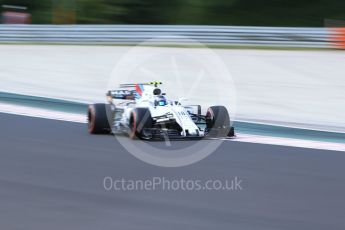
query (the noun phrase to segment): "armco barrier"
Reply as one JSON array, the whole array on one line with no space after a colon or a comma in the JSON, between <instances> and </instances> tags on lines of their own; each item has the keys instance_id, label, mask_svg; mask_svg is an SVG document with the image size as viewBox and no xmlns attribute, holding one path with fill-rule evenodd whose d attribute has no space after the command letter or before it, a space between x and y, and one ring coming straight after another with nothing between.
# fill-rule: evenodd
<instances>
[{"instance_id":1,"label":"armco barrier","mask_svg":"<svg viewBox=\"0 0 345 230\"><path fill-rule=\"evenodd\" d=\"M335 28L331 30L333 35L332 37L333 45L334 46L339 49L345 49L345 28Z\"/></svg>"},{"instance_id":2,"label":"armco barrier","mask_svg":"<svg viewBox=\"0 0 345 230\"><path fill-rule=\"evenodd\" d=\"M176 45L187 45L194 40L206 45L210 45L257 46L282 47L323 48L345 48L344 29L318 28L302 28L280 27L249 27L227 26L193 26L149 25L0 25L0 43L47 43L70 44L123 44L134 45L148 40L154 38L159 38L159 43Z\"/></svg>"}]
</instances>

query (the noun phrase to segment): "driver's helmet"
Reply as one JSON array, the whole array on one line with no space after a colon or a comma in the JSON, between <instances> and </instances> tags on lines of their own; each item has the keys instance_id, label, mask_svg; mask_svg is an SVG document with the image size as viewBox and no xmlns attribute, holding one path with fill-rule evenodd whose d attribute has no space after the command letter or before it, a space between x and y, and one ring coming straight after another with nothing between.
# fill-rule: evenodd
<instances>
[{"instance_id":1,"label":"driver's helmet","mask_svg":"<svg viewBox=\"0 0 345 230\"><path fill-rule=\"evenodd\" d=\"M155 96L155 106L163 106L167 105L167 101L165 97L161 95L157 96Z\"/></svg>"}]
</instances>

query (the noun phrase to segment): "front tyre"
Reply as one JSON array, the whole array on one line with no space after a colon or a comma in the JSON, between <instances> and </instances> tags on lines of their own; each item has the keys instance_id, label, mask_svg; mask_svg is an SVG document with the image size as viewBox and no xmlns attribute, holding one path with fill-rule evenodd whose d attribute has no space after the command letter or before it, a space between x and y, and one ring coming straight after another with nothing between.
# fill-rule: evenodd
<instances>
[{"instance_id":1,"label":"front tyre","mask_svg":"<svg viewBox=\"0 0 345 230\"><path fill-rule=\"evenodd\" d=\"M130 116L129 127L130 128L129 133L129 137L132 139L138 138L140 139L144 139L148 137L144 134L145 129L152 128L153 124L153 118L152 120L151 114L148 108L136 108L134 109L133 109Z\"/></svg>"},{"instance_id":2,"label":"front tyre","mask_svg":"<svg viewBox=\"0 0 345 230\"><path fill-rule=\"evenodd\" d=\"M111 128L109 122L111 119L111 105L102 103L99 103L95 104L89 105L88 110L88 132L91 134L107 134L111 133Z\"/></svg>"},{"instance_id":3,"label":"front tyre","mask_svg":"<svg viewBox=\"0 0 345 230\"><path fill-rule=\"evenodd\" d=\"M206 126L208 134L208 136L220 137L233 136L234 134L234 130L230 123L230 117L227 109L223 106L212 106L208 108L206 115Z\"/></svg>"}]
</instances>

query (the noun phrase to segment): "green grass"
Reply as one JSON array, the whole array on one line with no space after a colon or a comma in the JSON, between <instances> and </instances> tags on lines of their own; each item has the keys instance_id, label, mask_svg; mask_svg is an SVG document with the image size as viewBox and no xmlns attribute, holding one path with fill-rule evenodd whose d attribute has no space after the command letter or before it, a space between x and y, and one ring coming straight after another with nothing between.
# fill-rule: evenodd
<instances>
[{"instance_id":1,"label":"green grass","mask_svg":"<svg viewBox=\"0 0 345 230\"><path fill-rule=\"evenodd\" d=\"M282 26L305 27L323 27L325 19L333 19L345 21L345 0L339 0L256 0L168 0L97 0L61 0L57 1L43 0L0 0L0 5L7 4L14 5L27 6L29 14L31 12L33 24L48 24L53 22L53 12L60 12L61 23L94 24L167 24L172 25L176 24L183 25L229 25L252 26ZM74 16L77 20L70 22L65 14L68 12Z\"/></svg>"}]
</instances>

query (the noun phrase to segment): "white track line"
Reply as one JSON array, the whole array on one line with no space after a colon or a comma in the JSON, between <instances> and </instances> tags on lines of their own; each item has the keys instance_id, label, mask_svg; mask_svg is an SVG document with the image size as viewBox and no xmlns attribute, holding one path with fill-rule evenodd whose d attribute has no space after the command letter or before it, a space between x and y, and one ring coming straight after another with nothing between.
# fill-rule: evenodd
<instances>
[{"instance_id":1,"label":"white track line","mask_svg":"<svg viewBox=\"0 0 345 230\"><path fill-rule=\"evenodd\" d=\"M267 144L285 146L326 150L339 151L345 151L345 143L338 143L318 141L307 140L290 138L253 135L237 133L237 137L230 139L224 139L238 142L242 142L263 144ZM86 116L78 114L74 114L65 112L54 111L46 109L38 108L34 108L26 106L21 106L4 103L0 103L0 112L4 113L34 117L65 121L75 122L80 123L86 123Z\"/></svg>"},{"instance_id":2,"label":"white track line","mask_svg":"<svg viewBox=\"0 0 345 230\"><path fill-rule=\"evenodd\" d=\"M228 140L240 142L267 144L276 145L287 146L305 148L318 149L322 150L345 151L345 144L343 143L328 142L320 141L309 140L290 138L281 137L263 136L258 135L242 134L240 132L236 138L232 139L225 139Z\"/></svg>"},{"instance_id":3,"label":"white track line","mask_svg":"<svg viewBox=\"0 0 345 230\"><path fill-rule=\"evenodd\" d=\"M47 109L30 107L26 106L22 106L4 103L0 103L0 112L5 113L19 115L34 117L50 119L57 120L67 121L81 123L85 123L87 122L86 115L85 116L78 114L69 113L67 112L55 111Z\"/></svg>"}]
</instances>

